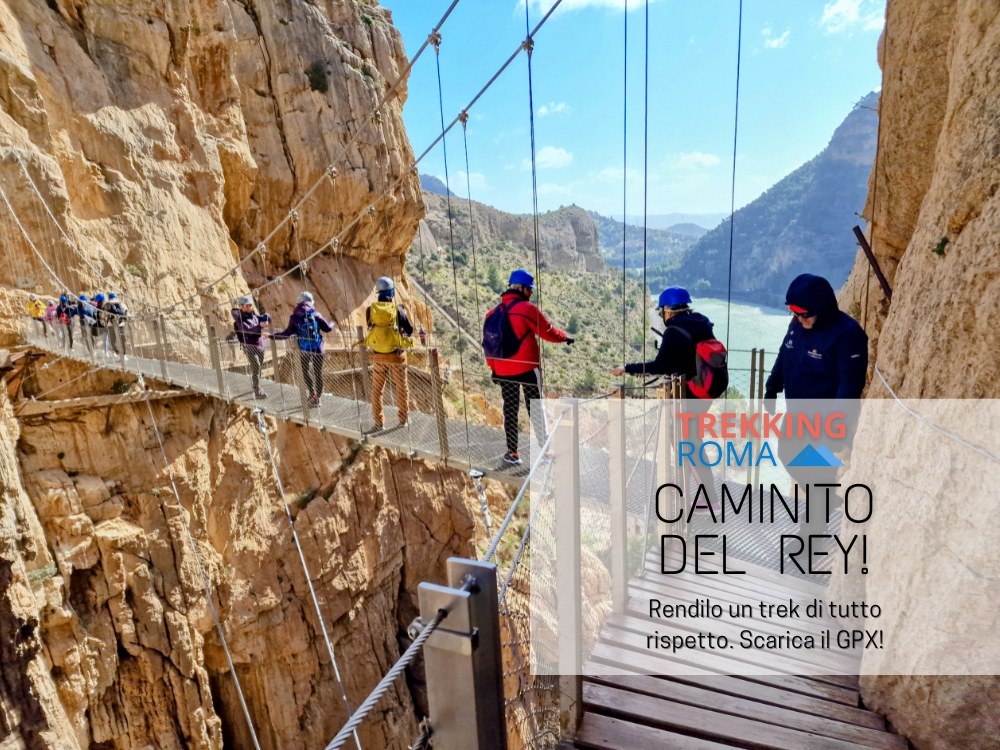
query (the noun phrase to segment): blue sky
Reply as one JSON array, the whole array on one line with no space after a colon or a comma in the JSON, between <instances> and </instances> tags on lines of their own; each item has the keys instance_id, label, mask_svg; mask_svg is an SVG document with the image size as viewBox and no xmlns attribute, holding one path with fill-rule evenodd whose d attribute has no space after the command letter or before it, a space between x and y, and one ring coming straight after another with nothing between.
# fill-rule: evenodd
<instances>
[{"instance_id":1,"label":"blue sky","mask_svg":"<svg viewBox=\"0 0 1000 750\"><path fill-rule=\"evenodd\" d=\"M622 0L565 0L536 36L533 69L539 200L542 211L573 203L617 217L622 213L623 173L627 178L628 214L643 213L643 122L644 0ZM884 0L744 0L736 190L736 206L740 207L819 152L857 100L882 84L875 53L884 17ZM738 14L738 0L651 0L649 7L649 214L729 212ZM472 198L520 214L532 210L527 67L523 54L471 110L467 128ZM442 29L441 64L445 122L450 122L525 37L524 0L461 0ZM434 53L429 49L412 72L404 117L413 149L419 155L441 130ZM449 0L382 0L402 33L408 56L415 52L449 4ZM466 197L466 176L461 128L455 128L447 142L452 191ZM445 177L441 146L422 162L419 171ZM550 7L553 0L528 0L532 27ZM625 17L628 24L628 104L623 95ZM623 162L623 137L627 131L628 163Z\"/></svg>"}]
</instances>

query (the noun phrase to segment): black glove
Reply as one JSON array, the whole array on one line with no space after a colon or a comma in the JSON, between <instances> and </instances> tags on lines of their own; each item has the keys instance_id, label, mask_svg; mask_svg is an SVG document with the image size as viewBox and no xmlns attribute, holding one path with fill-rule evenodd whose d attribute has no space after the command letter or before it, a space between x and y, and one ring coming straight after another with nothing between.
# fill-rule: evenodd
<instances>
[{"instance_id":1,"label":"black glove","mask_svg":"<svg viewBox=\"0 0 1000 750\"><path fill-rule=\"evenodd\" d=\"M575 341L576 340L572 337L567 337L565 343L568 345L572 345Z\"/></svg>"},{"instance_id":2,"label":"black glove","mask_svg":"<svg viewBox=\"0 0 1000 750\"><path fill-rule=\"evenodd\" d=\"M775 403L777 394L769 391L764 393L764 402L763 400L764 407L768 414L773 416L775 412Z\"/></svg>"}]
</instances>

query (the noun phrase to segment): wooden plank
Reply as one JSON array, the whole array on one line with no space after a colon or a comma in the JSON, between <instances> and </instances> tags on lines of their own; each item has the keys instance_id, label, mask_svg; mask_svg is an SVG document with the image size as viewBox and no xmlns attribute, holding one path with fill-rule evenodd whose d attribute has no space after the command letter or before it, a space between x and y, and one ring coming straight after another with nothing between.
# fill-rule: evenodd
<instances>
[{"instance_id":1,"label":"wooden plank","mask_svg":"<svg viewBox=\"0 0 1000 750\"><path fill-rule=\"evenodd\" d=\"M575 740L575 746L595 750L631 750L651 748L670 748L670 750L725 750L732 746L722 745L715 742L687 736L599 714L587 713L584 717Z\"/></svg>"},{"instance_id":2,"label":"wooden plank","mask_svg":"<svg viewBox=\"0 0 1000 750\"><path fill-rule=\"evenodd\" d=\"M758 702L752 699L720 693L701 687L644 677L602 677L587 678L590 682L649 696L665 701L708 709L727 715L749 718L759 722L849 741L865 747L877 748L881 750L906 750L905 740L882 730L845 723L835 719L800 712L790 707L779 707Z\"/></svg>"},{"instance_id":3,"label":"wooden plank","mask_svg":"<svg viewBox=\"0 0 1000 750\"><path fill-rule=\"evenodd\" d=\"M70 409L90 409L114 406L145 401L147 397L152 400L199 395L195 391L187 390L173 390L169 391L156 391L121 394L109 394L57 400L41 401L30 399L19 401L15 406L15 413L21 417L39 416L61 410Z\"/></svg>"},{"instance_id":4,"label":"wooden plank","mask_svg":"<svg viewBox=\"0 0 1000 750\"><path fill-rule=\"evenodd\" d=\"M885 721L881 716L857 707L808 695L778 686L767 684L758 678L713 674L699 670L699 674L694 674L647 677L701 687L729 695L750 698L758 702L787 708L875 729L885 729ZM592 661L587 663L584 670L585 675L604 676L648 676L647 663L640 654L606 644L598 644L595 648Z\"/></svg>"},{"instance_id":5,"label":"wooden plank","mask_svg":"<svg viewBox=\"0 0 1000 750\"><path fill-rule=\"evenodd\" d=\"M614 659L622 650L634 654L640 659L629 661L634 666L639 666L644 674L658 675L675 677L680 676L733 675L732 664L726 659L702 652L692 651L682 655L669 657L653 653L644 648L637 648L624 639L616 640L619 632L609 628L602 635L601 640L592 650L591 659L605 661L610 659L615 663ZM858 700L857 692L796 675L755 675L743 674L741 678L761 684L783 689L849 706L857 706Z\"/></svg>"},{"instance_id":6,"label":"wooden plank","mask_svg":"<svg viewBox=\"0 0 1000 750\"><path fill-rule=\"evenodd\" d=\"M684 649L715 654L729 662L731 673L757 672L763 674L778 674L803 675L820 682L847 688L851 687L850 681L840 681L838 675L817 673L822 667L813 662L808 662L796 655L784 655L776 651L767 651L735 647L720 651L709 651L701 649ZM693 631L684 629L669 621L653 622L623 615L610 615L605 625L618 629L620 636L630 632L628 638L638 648L644 648L647 636L653 634L650 628L651 624L661 635L674 636L691 636Z\"/></svg>"},{"instance_id":7,"label":"wooden plank","mask_svg":"<svg viewBox=\"0 0 1000 750\"><path fill-rule=\"evenodd\" d=\"M812 598L823 598L826 594L826 586L806 581L795 575L788 573L783 574L778 571L763 567L743 560L735 561L728 567L745 570L747 574L722 574L722 565L702 558L698 564L700 570L715 572L713 573L674 573L671 577L689 575L698 579L727 581L735 586L746 587L765 593L789 593L784 595L796 595ZM648 553L645 559L645 569L656 576L662 577L660 553L657 551ZM674 550L665 555L665 561L679 566L680 554ZM688 560L688 570L692 570L692 561Z\"/></svg>"},{"instance_id":8,"label":"wooden plank","mask_svg":"<svg viewBox=\"0 0 1000 750\"><path fill-rule=\"evenodd\" d=\"M819 637L817 628L808 629L791 621L786 625L780 621L772 623L766 620L733 620L724 615L722 619L702 618L657 618L648 616L648 603L646 599L633 597L624 615L653 627L668 625L693 633L705 630L705 626L699 623L706 621L713 623L711 631L727 637L735 643L743 630L750 630L759 635L785 635L790 632L793 636L813 635L818 643ZM860 653L844 652L833 649L817 649L799 649L786 654L780 651L773 652L778 656L813 666L807 673L835 677L838 684L852 685L857 681L852 676L856 675L860 667ZM737 652L747 653L737 646Z\"/></svg>"},{"instance_id":9,"label":"wooden plank","mask_svg":"<svg viewBox=\"0 0 1000 750\"><path fill-rule=\"evenodd\" d=\"M801 730L767 724L748 718L733 716L698 707L679 704L588 682L584 687L584 701L589 710L685 734L756 750L853 750L863 746L853 742ZM901 744L896 746L905 750L906 741L899 737Z\"/></svg>"}]
</instances>

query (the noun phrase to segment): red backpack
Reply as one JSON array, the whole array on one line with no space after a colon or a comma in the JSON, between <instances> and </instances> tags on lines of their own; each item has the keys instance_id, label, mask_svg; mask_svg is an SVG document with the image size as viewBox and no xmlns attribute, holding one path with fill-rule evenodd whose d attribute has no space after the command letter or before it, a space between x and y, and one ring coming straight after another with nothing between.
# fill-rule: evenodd
<instances>
[{"instance_id":1,"label":"red backpack","mask_svg":"<svg viewBox=\"0 0 1000 750\"><path fill-rule=\"evenodd\" d=\"M728 354L726 348L722 342L714 338L710 338L695 343L695 375L687 383L688 387L695 396L701 399L714 399L725 393L729 384L728 366L727 362ZM678 326L674 328L690 340L694 341L689 332Z\"/></svg>"}]
</instances>

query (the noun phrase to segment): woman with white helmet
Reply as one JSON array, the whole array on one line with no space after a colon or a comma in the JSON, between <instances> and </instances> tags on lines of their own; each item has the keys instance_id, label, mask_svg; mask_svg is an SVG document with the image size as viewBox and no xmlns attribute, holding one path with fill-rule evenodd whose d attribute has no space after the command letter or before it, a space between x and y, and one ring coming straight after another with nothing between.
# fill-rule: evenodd
<instances>
[{"instance_id":1,"label":"woman with white helmet","mask_svg":"<svg viewBox=\"0 0 1000 750\"><path fill-rule=\"evenodd\" d=\"M254 395L256 399L265 399L266 395L260 387L260 378L264 357L264 346L263 342L267 335L262 328L270 323L269 315L259 313L255 310L252 297L248 295L243 295L236 300L236 306L231 311L234 322L234 328L236 339L241 345L248 360Z\"/></svg>"}]
</instances>

